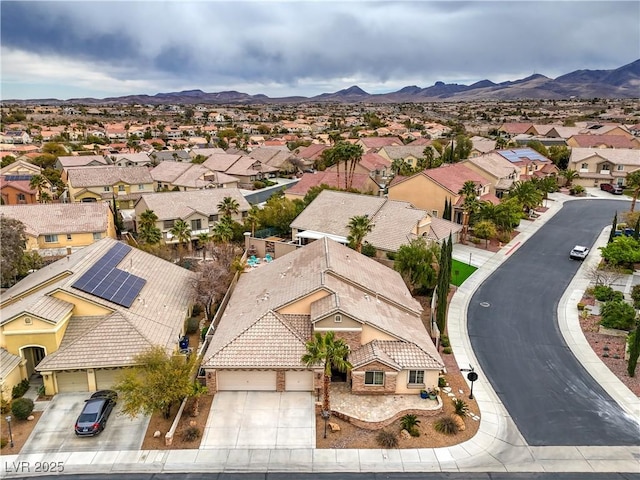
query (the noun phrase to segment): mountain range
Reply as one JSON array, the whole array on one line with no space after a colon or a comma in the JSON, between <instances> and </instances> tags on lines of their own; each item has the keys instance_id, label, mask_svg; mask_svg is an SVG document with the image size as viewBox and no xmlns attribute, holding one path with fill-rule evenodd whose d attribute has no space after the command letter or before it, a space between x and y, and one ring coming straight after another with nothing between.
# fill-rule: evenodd
<instances>
[{"instance_id":1,"label":"mountain range","mask_svg":"<svg viewBox=\"0 0 640 480\"><path fill-rule=\"evenodd\" d=\"M367 102L372 103L400 103L446 101L471 101L533 99L608 98L640 98L640 59L614 70L578 70L553 79L540 74L535 74L519 80L496 83L489 80L483 80L470 85L436 83L429 87L407 86L395 92L380 94L369 94L356 85L333 93L325 93L312 97L303 97L299 96L272 98L262 94L252 95L235 91L226 91L214 93L207 93L200 90L192 90L151 95L133 95L100 99L90 98L78 98L65 100L51 99L23 100L7 100L2 103L31 104L88 104L253 104L320 102L351 103Z\"/></svg>"}]
</instances>

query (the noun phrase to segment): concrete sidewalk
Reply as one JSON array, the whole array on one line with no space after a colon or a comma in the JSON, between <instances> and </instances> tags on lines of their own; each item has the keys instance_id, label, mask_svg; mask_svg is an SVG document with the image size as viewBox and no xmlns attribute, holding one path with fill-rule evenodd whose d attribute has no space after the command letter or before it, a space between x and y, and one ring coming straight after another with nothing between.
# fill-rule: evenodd
<instances>
[{"instance_id":1,"label":"concrete sidewalk","mask_svg":"<svg viewBox=\"0 0 640 480\"><path fill-rule=\"evenodd\" d=\"M372 450L304 449L226 449L149 451L80 452L40 455L4 456L2 475L9 477L26 474L10 471L15 462L27 462L34 466L36 461L63 462L65 473L106 472L406 472L605 472L617 473L640 471L639 447L587 447L575 446L529 447L487 381L479 381L474 384L474 393L481 411L480 431L470 440L452 447L432 449ZM523 221L517 237L494 255L482 255L454 246L454 256L461 255L461 262L472 253L472 264L480 268L456 291L451 303L448 319L449 336L459 365L473 364L481 379L485 378L471 348L466 326L466 315L468 304L474 292L493 271L561 209L564 202L573 199L564 194L552 194L548 204L549 210L534 221ZM560 327L572 350L590 372L633 417L639 418L638 399L615 378L593 353L579 327L575 296L585 288L585 270L594 256L581 268L559 303L558 312Z\"/></svg>"}]
</instances>

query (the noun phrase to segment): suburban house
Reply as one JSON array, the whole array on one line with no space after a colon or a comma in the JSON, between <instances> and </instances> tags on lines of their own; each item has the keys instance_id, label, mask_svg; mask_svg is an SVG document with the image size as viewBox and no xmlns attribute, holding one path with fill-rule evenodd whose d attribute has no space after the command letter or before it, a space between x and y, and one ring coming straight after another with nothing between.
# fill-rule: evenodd
<instances>
[{"instance_id":1,"label":"suburban house","mask_svg":"<svg viewBox=\"0 0 640 480\"><path fill-rule=\"evenodd\" d=\"M389 146L403 146L403 143L401 139L397 137L393 137L363 137L359 139L355 142L356 145L360 145L363 149L365 153L371 151L375 152L379 151L382 147Z\"/></svg>"},{"instance_id":2,"label":"suburban house","mask_svg":"<svg viewBox=\"0 0 640 480\"><path fill-rule=\"evenodd\" d=\"M306 147L300 147L295 151L297 156L302 162L305 167L313 167L317 162L321 160L322 153L330 147L324 144L312 144Z\"/></svg>"},{"instance_id":3,"label":"suburban house","mask_svg":"<svg viewBox=\"0 0 640 480\"><path fill-rule=\"evenodd\" d=\"M7 130L7 131L0 133L0 143L19 144L24 144L31 143L32 140L30 136L26 131L20 130Z\"/></svg>"},{"instance_id":4,"label":"suburban house","mask_svg":"<svg viewBox=\"0 0 640 480\"><path fill-rule=\"evenodd\" d=\"M490 153L470 158L462 162L466 166L475 171L487 179L490 183L489 191L498 198L502 198L503 195L508 192L512 185L520 179L520 169L515 166L504 157L496 153Z\"/></svg>"},{"instance_id":5,"label":"suburban house","mask_svg":"<svg viewBox=\"0 0 640 480\"><path fill-rule=\"evenodd\" d=\"M378 153L370 152L364 154L354 168L353 173L358 174L367 175L377 184L379 188L384 188L392 176L391 165L391 161ZM344 181L347 170L343 162L339 166L335 164L325 169L326 172L339 172Z\"/></svg>"},{"instance_id":6,"label":"suburban house","mask_svg":"<svg viewBox=\"0 0 640 480\"><path fill-rule=\"evenodd\" d=\"M0 295L1 318L0 323L0 347L24 364L21 374L27 378L37 371L43 376L46 395L67 392L81 392L112 388L122 368L134 365L134 356L155 345L163 346L169 353L178 351L178 340L184 332L184 321L190 314L193 301L192 289L193 273L176 265L112 239L105 238L33 273Z\"/></svg>"},{"instance_id":7,"label":"suburban house","mask_svg":"<svg viewBox=\"0 0 640 480\"><path fill-rule=\"evenodd\" d=\"M253 149L248 155L264 164L274 168L283 173L291 173L296 171L297 167L294 165L295 161L295 156L286 145L277 147L269 146L264 146Z\"/></svg>"},{"instance_id":8,"label":"suburban house","mask_svg":"<svg viewBox=\"0 0 640 480\"><path fill-rule=\"evenodd\" d=\"M557 175L559 170L555 164L549 159L535 150L528 148L497 150L496 153L500 155L520 169L520 179L527 180L533 176L541 177Z\"/></svg>"},{"instance_id":9,"label":"suburban house","mask_svg":"<svg viewBox=\"0 0 640 480\"><path fill-rule=\"evenodd\" d=\"M640 149L640 139L633 137L630 138L623 135L574 135L567 140L567 146L574 148L608 148L631 149Z\"/></svg>"},{"instance_id":10,"label":"suburban house","mask_svg":"<svg viewBox=\"0 0 640 480\"><path fill-rule=\"evenodd\" d=\"M153 160L148 154L144 153L124 153L118 154L110 155L110 159L112 164L120 167L143 166L147 167L151 165Z\"/></svg>"},{"instance_id":11,"label":"suburban house","mask_svg":"<svg viewBox=\"0 0 640 480\"><path fill-rule=\"evenodd\" d=\"M604 183L610 183L621 186L625 186L625 179L627 174L640 168L640 154L637 150L629 149L574 148L573 147L568 165L568 169L576 170L579 176L573 180L573 184L589 187L598 186Z\"/></svg>"},{"instance_id":12,"label":"suburban house","mask_svg":"<svg viewBox=\"0 0 640 480\"><path fill-rule=\"evenodd\" d=\"M213 171L224 173L238 179L240 188L252 188L255 181L277 176L278 169L265 164L251 157L244 155L232 155L226 154L216 154L210 155L203 165Z\"/></svg>"},{"instance_id":13,"label":"suburban house","mask_svg":"<svg viewBox=\"0 0 640 480\"><path fill-rule=\"evenodd\" d=\"M377 153L388 160L390 164L395 160L402 161L415 168L419 160L425 157L424 150L432 147L418 145L414 146L409 145L401 146L394 145L392 146L385 146L379 149ZM433 151L435 158L439 157L439 155L435 149Z\"/></svg>"},{"instance_id":14,"label":"suburban house","mask_svg":"<svg viewBox=\"0 0 640 480\"><path fill-rule=\"evenodd\" d=\"M0 176L28 176L29 178L34 175L42 174L42 169L38 166L29 162L22 160L16 160L10 164L0 169Z\"/></svg>"},{"instance_id":15,"label":"suburban house","mask_svg":"<svg viewBox=\"0 0 640 480\"><path fill-rule=\"evenodd\" d=\"M39 201L37 189L30 187L31 178L36 175L41 175L42 169L36 165L23 160L18 160L0 169L0 188L2 205L11 205L34 204ZM51 185L47 179L45 191L51 196Z\"/></svg>"},{"instance_id":16,"label":"suburban house","mask_svg":"<svg viewBox=\"0 0 640 480\"><path fill-rule=\"evenodd\" d=\"M336 337L344 339L351 349L347 359L354 368L345 376L352 394L408 394L436 386L443 363L421 320L422 307L411 296L400 274L371 259L325 237L241 275L227 306L213 334L203 359L206 382L210 393L228 390L301 391L319 392L322 384L322 365L306 366L301 359L306 352L305 343L316 333L335 332Z\"/></svg>"},{"instance_id":17,"label":"suburban house","mask_svg":"<svg viewBox=\"0 0 640 480\"><path fill-rule=\"evenodd\" d=\"M165 150L167 151L159 151L150 153L149 158L150 156L152 162L159 163L167 161L174 162L191 162L192 158L186 150L177 150L171 151Z\"/></svg>"},{"instance_id":18,"label":"suburban house","mask_svg":"<svg viewBox=\"0 0 640 480\"><path fill-rule=\"evenodd\" d=\"M322 185L326 185L333 188L345 189L345 172L341 169L339 177L337 172L327 170L323 171L317 171L313 173L304 173L297 183L291 187L285 190L285 197L291 200L298 199L303 199L310 189ZM376 181L369 175L364 173L355 173L352 179L352 183L351 187L361 193L376 195L380 194L380 187Z\"/></svg>"},{"instance_id":19,"label":"suburban house","mask_svg":"<svg viewBox=\"0 0 640 480\"><path fill-rule=\"evenodd\" d=\"M35 251L43 257L63 256L94 243L106 237L116 238L116 233L113 215L108 202L98 202L96 203L57 203L26 205L8 205L0 206L0 215L20 221L25 225L26 251Z\"/></svg>"},{"instance_id":20,"label":"suburban house","mask_svg":"<svg viewBox=\"0 0 640 480\"><path fill-rule=\"evenodd\" d=\"M237 188L239 183L238 179L224 173L214 171L202 164L197 164L167 161L163 161L150 171L152 177L158 186L158 190L178 190L182 191L195 190L206 188Z\"/></svg>"},{"instance_id":21,"label":"suburban house","mask_svg":"<svg viewBox=\"0 0 640 480\"><path fill-rule=\"evenodd\" d=\"M427 169L409 177L396 176L389 187L388 194L389 199L407 202L428 212L432 216L441 218L446 201L450 202L453 207L452 220L462 225L463 212L461 207L464 199L460 192L465 182L470 181L475 182L477 195L480 200L499 203L498 199L491 193L491 182L483 176L463 163L445 164L437 168Z\"/></svg>"},{"instance_id":22,"label":"suburban house","mask_svg":"<svg viewBox=\"0 0 640 480\"><path fill-rule=\"evenodd\" d=\"M68 194L71 202L94 202L115 199L121 209L131 209L142 194L155 192L155 183L147 167L137 166L132 167L100 166L98 167L87 167L71 168L66 171Z\"/></svg>"},{"instance_id":23,"label":"suburban house","mask_svg":"<svg viewBox=\"0 0 640 480\"><path fill-rule=\"evenodd\" d=\"M106 166L111 164L108 159L101 155L80 155L76 156L60 156L56 161L55 167L59 170L63 171L69 168L95 166Z\"/></svg>"},{"instance_id":24,"label":"suburban house","mask_svg":"<svg viewBox=\"0 0 640 480\"><path fill-rule=\"evenodd\" d=\"M162 233L162 237L165 243L176 243L177 239L169 233L178 219L185 221L190 226L192 242L197 240L199 235L204 233L211 234L212 228L221 217L218 205L224 198L229 197L235 200L239 206L239 213L231 215L233 219L240 222L245 217L251 206L237 188L226 188L224 189L210 189L182 192L171 192L147 194L141 197L135 205L135 221L138 226L140 219L140 215L147 210L153 211L158 218L156 225Z\"/></svg>"},{"instance_id":25,"label":"suburban house","mask_svg":"<svg viewBox=\"0 0 640 480\"><path fill-rule=\"evenodd\" d=\"M486 154L496 149L496 141L489 138L478 136L474 136L470 138L472 144L472 148L468 158L471 158Z\"/></svg>"},{"instance_id":26,"label":"suburban house","mask_svg":"<svg viewBox=\"0 0 640 480\"><path fill-rule=\"evenodd\" d=\"M353 216L367 216L373 224L373 230L365 236L364 240L376 248L376 256L385 257L387 253L395 253L403 245L409 244L411 240L421 237L436 242L447 238L451 233L453 241L457 243L458 235L462 228L460 225L446 220L432 217L425 211L416 208L406 202L391 200L381 197L328 190L323 190L300 214L291 224L292 239L298 239L301 244L307 244L320 238L326 237L343 244L347 244L349 233L348 224Z\"/></svg>"}]
</instances>

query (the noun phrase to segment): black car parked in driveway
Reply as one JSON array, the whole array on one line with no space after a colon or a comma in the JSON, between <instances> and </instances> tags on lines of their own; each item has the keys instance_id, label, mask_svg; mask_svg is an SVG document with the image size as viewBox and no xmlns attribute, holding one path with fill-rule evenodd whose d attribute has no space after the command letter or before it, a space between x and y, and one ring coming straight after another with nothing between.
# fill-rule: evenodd
<instances>
[{"instance_id":1,"label":"black car parked in driveway","mask_svg":"<svg viewBox=\"0 0 640 480\"><path fill-rule=\"evenodd\" d=\"M75 434L79 436L91 436L99 434L105 428L108 418L116 404L117 400L117 392L110 390L100 390L91 395L89 399L85 400L85 404L75 424Z\"/></svg>"}]
</instances>

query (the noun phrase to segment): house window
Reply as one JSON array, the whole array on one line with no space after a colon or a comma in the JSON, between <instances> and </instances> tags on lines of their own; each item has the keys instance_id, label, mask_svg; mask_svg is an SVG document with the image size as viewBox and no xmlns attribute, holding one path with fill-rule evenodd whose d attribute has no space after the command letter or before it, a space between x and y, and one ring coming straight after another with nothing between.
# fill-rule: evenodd
<instances>
[{"instance_id":1,"label":"house window","mask_svg":"<svg viewBox=\"0 0 640 480\"><path fill-rule=\"evenodd\" d=\"M45 235L45 243L57 243L58 241L58 236L56 235Z\"/></svg>"},{"instance_id":2,"label":"house window","mask_svg":"<svg viewBox=\"0 0 640 480\"><path fill-rule=\"evenodd\" d=\"M365 385L384 385L384 372L380 371L366 371L365 374Z\"/></svg>"},{"instance_id":3,"label":"house window","mask_svg":"<svg viewBox=\"0 0 640 480\"><path fill-rule=\"evenodd\" d=\"M588 165L587 163L583 163L582 165L581 163L581 169L588 170Z\"/></svg>"},{"instance_id":4,"label":"house window","mask_svg":"<svg viewBox=\"0 0 640 480\"><path fill-rule=\"evenodd\" d=\"M93 240L96 241L100 240L102 238L102 234L99 232L94 232L93 235Z\"/></svg>"},{"instance_id":5,"label":"house window","mask_svg":"<svg viewBox=\"0 0 640 480\"><path fill-rule=\"evenodd\" d=\"M72 234L67 234L66 237L67 241L71 241L72 239Z\"/></svg>"},{"instance_id":6,"label":"house window","mask_svg":"<svg viewBox=\"0 0 640 480\"><path fill-rule=\"evenodd\" d=\"M342 316L340 314L336 314L334 317L334 322L337 323L341 323L342 321Z\"/></svg>"},{"instance_id":7,"label":"house window","mask_svg":"<svg viewBox=\"0 0 640 480\"><path fill-rule=\"evenodd\" d=\"M125 186L123 185L119 185L118 187L118 191L120 192L124 192L125 190Z\"/></svg>"},{"instance_id":8,"label":"house window","mask_svg":"<svg viewBox=\"0 0 640 480\"><path fill-rule=\"evenodd\" d=\"M191 220L191 230L194 231L201 230L201 219L193 219L195 220Z\"/></svg>"},{"instance_id":9,"label":"house window","mask_svg":"<svg viewBox=\"0 0 640 480\"><path fill-rule=\"evenodd\" d=\"M104 186L103 189L104 192L108 192L110 191L110 187L108 186Z\"/></svg>"},{"instance_id":10,"label":"house window","mask_svg":"<svg viewBox=\"0 0 640 480\"><path fill-rule=\"evenodd\" d=\"M210 223L211 222L217 222L219 218L219 216L217 215L210 215L208 219Z\"/></svg>"},{"instance_id":11,"label":"house window","mask_svg":"<svg viewBox=\"0 0 640 480\"><path fill-rule=\"evenodd\" d=\"M164 221L163 222L163 228L166 229L170 229L174 227L174 220L166 220Z\"/></svg>"},{"instance_id":12,"label":"house window","mask_svg":"<svg viewBox=\"0 0 640 480\"><path fill-rule=\"evenodd\" d=\"M623 171L624 169L624 165L617 165L616 170L619 171Z\"/></svg>"},{"instance_id":13,"label":"house window","mask_svg":"<svg viewBox=\"0 0 640 480\"><path fill-rule=\"evenodd\" d=\"M138 186L138 190L144 190L145 188L146 187L142 184L139 184Z\"/></svg>"},{"instance_id":14,"label":"house window","mask_svg":"<svg viewBox=\"0 0 640 480\"><path fill-rule=\"evenodd\" d=\"M437 218L438 216L438 210L432 210L431 213L432 216Z\"/></svg>"},{"instance_id":15,"label":"house window","mask_svg":"<svg viewBox=\"0 0 640 480\"><path fill-rule=\"evenodd\" d=\"M418 384L423 385L424 383L424 371L422 370L410 370L409 372L409 376L408 383L411 384Z\"/></svg>"},{"instance_id":16,"label":"house window","mask_svg":"<svg viewBox=\"0 0 640 480\"><path fill-rule=\"evenodd\" d=\"M26 198L24 194L17 194L17 201L22 203L25 202L26 202Z\"/></svg>"}]
</instances>

